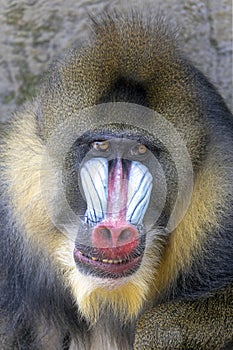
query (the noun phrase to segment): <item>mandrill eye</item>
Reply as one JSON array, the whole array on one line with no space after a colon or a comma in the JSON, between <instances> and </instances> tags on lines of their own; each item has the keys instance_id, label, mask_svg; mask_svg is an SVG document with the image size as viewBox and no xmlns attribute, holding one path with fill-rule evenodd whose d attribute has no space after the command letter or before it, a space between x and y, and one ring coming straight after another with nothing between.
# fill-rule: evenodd
<instances>
[{"instance_id":1,"label":"mandrill eye","mask_svg":"<svg viewBox=\"0 0 233 350\"><path fill-rule=\"evenodd\" d=\"M147 148L146 146L142 144L139 144L135 146L131 149L131 154L134 155L143 155L147 152Z\"/></svg>"},{"instance_id":2,"label":"mandrill eye","mask_svg":"<svg viewBox=\"0 0 233 350\"><path fill-rule=\"evenodd\" d=\"M101 141L96 141L92 143L92 145L94 149L94 150L103 152L108 150L109 148L109 142L105 140Z\"/></svg>"}]
</instances>

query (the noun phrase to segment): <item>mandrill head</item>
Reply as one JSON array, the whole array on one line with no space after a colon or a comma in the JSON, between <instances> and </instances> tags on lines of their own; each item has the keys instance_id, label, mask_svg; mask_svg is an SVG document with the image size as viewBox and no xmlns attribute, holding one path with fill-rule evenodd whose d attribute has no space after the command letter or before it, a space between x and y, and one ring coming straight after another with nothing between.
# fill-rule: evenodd
<instances>
[{"instance_id":1,"label":"mandrill head","mask_svg":"<svg viewBox=\"0 0 233 350\"><path fill-rule=\"evenodd\" d=\"M69 281L75 299L82 313L90 322L94 322L109 308L123 321L136 317L147 300L154 296L156 288L154 283L163 247L167 241L169 234L179 222L189 202L190 191L192 184L192 171L191 162L186 146L173 126L156 112L140 105L126 102L108 102L84 109L71 116L58 126L47 140L41 169L47 169L45 178L41 177L41 186L46 210L55 227L62 233L66 243L56 251L56 257L65 269L65 276ZM146 118L147 126L143 125ZM48 187L48 177L50 182Z\"/></svg>"}]
</instances>

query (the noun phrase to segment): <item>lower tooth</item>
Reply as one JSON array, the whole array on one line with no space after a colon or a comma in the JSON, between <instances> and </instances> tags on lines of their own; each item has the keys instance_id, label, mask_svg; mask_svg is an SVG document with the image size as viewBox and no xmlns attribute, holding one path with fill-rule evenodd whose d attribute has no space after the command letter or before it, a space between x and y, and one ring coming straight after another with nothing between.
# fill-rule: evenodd
<instances>
[{"instance_id":1,"label":"lower tooth","mask_svg":"<svg viewBox=\"0 0 233 350\"><path fill-rule=\"evenodd\" d=\"M114 260L113 262L114 264L118 264L122 262L121 260Z\"/></svg>"},{"instance_id":2,"label":"lower tooth","mask_svg":"<svg viewBox=\"0 0 233 350\"><path fill-rule=\"evenodd\" d=\"M91 257L91 260L96 261L101 261L102 263L109 264L119 264L123 262L123 260L119 259L121 260L113 260L107 259L97 260L99 259L95 257Z\"/></svg>"},{"instance_id":3,"label":"lower tooth","mask_svg":"<svg viewBox=\"0 0 233 350\"><path fill-rule=\"evenodd\" d=\"M122 262L122 260L113 260L103 259L102 261L103 263L112 264L118 264Z\"/></svg>"}]
</instances>

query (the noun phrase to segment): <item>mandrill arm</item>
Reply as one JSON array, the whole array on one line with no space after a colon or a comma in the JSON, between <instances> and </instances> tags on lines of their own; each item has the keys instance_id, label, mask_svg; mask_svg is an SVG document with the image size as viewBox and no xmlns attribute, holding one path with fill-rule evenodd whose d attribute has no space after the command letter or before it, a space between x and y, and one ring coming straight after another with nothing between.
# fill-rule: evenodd
<instances>
[{"instance_id":1,"label":"mandrill arm","mask_svg":"<svg viewBox=\"0 0 233 350\"><path fill-rule=\"evenodd\" d=\"M148 310L137 323L134 350L163 350L187 349L212 350L217 349L228 350L233 349L233 288L226 289L213 296L193 301L179 301L166 304L161 304Z\"/></svg>"}]
</instances>

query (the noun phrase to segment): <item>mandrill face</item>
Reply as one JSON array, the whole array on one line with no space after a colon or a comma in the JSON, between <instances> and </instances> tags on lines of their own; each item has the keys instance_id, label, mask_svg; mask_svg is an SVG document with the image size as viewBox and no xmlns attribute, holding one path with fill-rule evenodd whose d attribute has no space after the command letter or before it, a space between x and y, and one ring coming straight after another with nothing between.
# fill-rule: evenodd
<instances>
[{"instance_id":1,"label":"mandrill face","mask_svg":"<svg viewBox=\"0 0 233 350\"><path fill-rule=\"evenodd\" d=\"M97 278L99 282L102 278L105 284L114 280L117 286L120 279L125 282L139 270L141 275L149 266L151 275L155 273L153 268L159 259L159 253L161 246L168 236L168 232L183 213L176 213L176 207L179 203L179 196L187 205L189 198L184 193L190 194L191 176L191 162L187 151L178 134L166 120L147 108L138 105L126 103L107 103L81 113L86 113L85 123L80 126L76 115L56 129L47 146L49 157L44 163L52 165L52 186L48 186L47 179L42 190L49 214L56 226L72 243L72 260L75 264L76 268L83 276ZM180 162L181 156L186 153L187 157L186 166ZM149 128L145 131L142 115L148 120ZM126 122L125 117L128 113L130 123ZM48 192L48 187L52 188L50 198ZM149 264L151 254L155 254ZM56 206L50 204L56 202Z\"/></svg>"},{"instance_id":2,"label":"mandrill face","mask_svg":"<svg viewBox=\"0 0 233 350\"><path fill-rule=\"evenodd\" d=\"M90 146L90 150L82 162L80 168L81 189L86 203L86 208L81 226L75 242L74 257L78 269L86 274L90 274L103 277L117 278L129 275L136 271L140 265L145 247L145 235L144 218L150 201L153 179L149 167L149 161L153 156L146 146L135 141L121 138L112 138L114 139L94 141ZM88 241L89 245L85 244L85 235L89 235Z\"/></svg>"}]
</instances>

